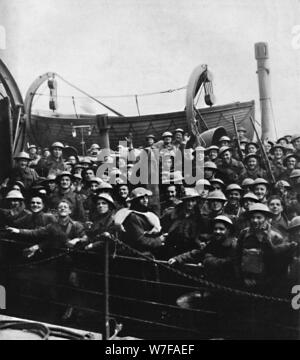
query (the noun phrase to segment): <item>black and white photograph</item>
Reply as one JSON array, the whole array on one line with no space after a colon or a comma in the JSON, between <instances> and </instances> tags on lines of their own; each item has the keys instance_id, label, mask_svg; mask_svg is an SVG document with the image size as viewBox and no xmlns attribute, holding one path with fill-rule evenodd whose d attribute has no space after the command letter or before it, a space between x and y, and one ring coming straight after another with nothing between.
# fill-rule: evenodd
<instances>
[{"instance_id":1,"label":"black and white photograph","mask_svg":"<svg viewBox=\"0 0 300 360\"><path fill-rule=\"evenodd\" d=\"M88 340L103 341L103 356L132 358L162 355L199 356L198 342L205 340L299 340L300 331L300 0L0 0L0 340Z\"/></svg>"}]
</instances>

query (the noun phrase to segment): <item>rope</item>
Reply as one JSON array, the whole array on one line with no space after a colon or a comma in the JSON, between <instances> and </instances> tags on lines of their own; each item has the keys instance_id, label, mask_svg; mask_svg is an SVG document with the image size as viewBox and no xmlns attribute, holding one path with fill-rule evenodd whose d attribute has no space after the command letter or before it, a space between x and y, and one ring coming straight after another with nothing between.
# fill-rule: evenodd
<instances>
[{"instance_id":1,"label":"rope","mask_svg":"<svg viewBox=\"0 0 300 360\"><path fill-rule=\"evenodd\" d=\"M242 296L254 299L258 299L266 301L278 302L283 303L290 303L290 299L271 297L273 296L267 296L260 294L253 293L246 291L236 289L225 286L203 279L198 278L198 277L187 274L168 265L166 265L154 260L126 244L118 239L114 240L120 245L128 250L135 255L140 256L153 263L158 265L187 279L198 283L204 286L213 290L220 291L238 296Z\"/></svg>"},{"instance_id":2,"label":"rope","mask_svg":"<svg viewBox=\"0 0 300 360\"><path fill-rule=\"evenodd\" d=\"M139 97L154 96L152 95L168 94L173 93L179 91L185 90L187 86L183 86L178 88L165 90L161 91L145 93L134 94L114 95L101 95L93 96L93 98L98 99L104 99L123 98L133 98L137 96ZM72 96L68 95L60 95L59 98L69 98ZM49 96L48 95L40 93L36 93L35 95L45 96ZM76 98L82 99L86 98L86 96L76 96Z\"/></svg>"},{"instance_id":3,"label":"rope","mask_svg":"<svg viewBox=\"0 0 300 360\"><path fill-rule=\"evenodd\" d=\"M33 261L26 263L15 265L11 265L6 267L2 267L3 270L11 272L12 271L18 269L39 265L54 261L55 260L62 258L68 255L69 254L69 250L66 251L61 253L57 255L49 257L48 258L36 261Z\"/></svg>"},{"instance_id":4,"label":"rope","mask_svg":"<svg viewBox=\"0 0 300 360\"><path fill-rule=\"evenodd\" d=\"M73 88L82 93L87 97L93 100L106 108L115 114L119 116L123 116L123 115L112 108L101 102L97 99L91 95L84 91L79 88L68 81L64 79L64 78L57 74L55 75L68 85Z\"/></svg>"}]
</instances>

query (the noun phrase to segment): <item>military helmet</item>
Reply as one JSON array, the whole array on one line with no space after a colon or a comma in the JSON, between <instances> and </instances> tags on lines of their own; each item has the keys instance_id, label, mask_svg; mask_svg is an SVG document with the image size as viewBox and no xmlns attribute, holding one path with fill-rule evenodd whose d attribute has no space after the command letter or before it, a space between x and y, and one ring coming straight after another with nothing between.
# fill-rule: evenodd
<instances>
[{"instance_id":1,"label":"military helmet","mask_svg":"<svg viewBox=\"0 0 300 360\"><path fill-rule=\"evenodd\" d=\"M288 227L288 231L293 231L295 229L300 227L300 216L297 216L293 218L290 222Z\"/></svg>"},{"instance_id":2,"label":"military helmet","mask_svg":"<svg viewBox=\"0 0 300 360\"><path fill-rule=\"evenodd\" d=\"M9 194L6 195L6 199L10 200L14 199L15 200L24 200L24 198L21 192L20 192L16 190L13 190L7 193Z\"/></svg>"},{"instance_id":3,"label":"military helmet","mask_svg":"<svg viewBox=\"0 0 300 360\"><path fill-rule=\"evenodd\" d=\"M218 215L220 216L215 217L213 220L214 223L219 222L225 223L225 225L232 227L233 227L233 224L230 218L226 216L222 215Z\"/></svg>"},{"instance_id":4,"label":"military helmet","mask_svg":"<svg viewBox=\"0 0 300 360\"><path fill-rule=\"evenodd\" d=\"M227 199L222 191L218 190L213 190L215 191L210 192L207 197L207 200L212 200L210 201L217 200L226 202L227 200Z\"/></svg>"},{"instance_id":5,"label":"military helmet","mask_svg":"<svg viewBox=\"0 0 300 360\"><path fill-rule=\"evenodd\" d=\"M26 152L23 151L19 153L14 157L14 159L19 160L26 160L30 161L31 160L29 154Z\"/></svg>"}]
</instances>

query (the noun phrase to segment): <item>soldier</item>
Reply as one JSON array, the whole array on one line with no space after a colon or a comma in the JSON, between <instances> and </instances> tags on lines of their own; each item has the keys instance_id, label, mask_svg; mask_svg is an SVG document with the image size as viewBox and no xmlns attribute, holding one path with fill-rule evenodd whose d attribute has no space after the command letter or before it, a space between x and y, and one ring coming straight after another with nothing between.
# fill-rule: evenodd
<instances>
[{"instance_id":1,"label":"soldier","mask_svg":"<svg viewBox=\"0 0 300 360\"><path fill-rule=\"evenodd\" d=\"M285 168L283 164L285 152L285 147L281 145L277 144L273 146L274 147L270 150L270 154L273 156L273 160L271 162L271 169L273 173L276 180L280 179L281 175L285 172Z\"/></svg>"},{"instance_id":2,"label":"soldier","mask_svg":"<svg viewBox=\"0 0 300 360\"><path fill-rule=\"evenodd\" d=\"M199 237L201 229L201 218L197 202L200 196L196 190L192 188L185 188L185 194L180 199L181 201L175 207L170 215L170 225L169 229L163 229L168 231L168 235L166 241L167 252L169 258L193 249L196 248L199 241Z\"/></svg>"},{"instance_id":3,"label":"soldier","mask_svg":"<svg viewBox=\"0 0 300 360\"><path fill-rule=\"evenodd\" d=\"M43 177L47 177L50 173L51 174L57 175L64 171L65 165L64 166L63 156L63 152L64 146L61 142L56 142L51 145L50 150L51 154L45 159L40 159L37 166L37 171L39 175Z\"/></svg>"},{"instance_id":4,"label":"soldier","mask_svg":"<svg viewBox=\"0 0 300 360\"><path fill-rule=\"evenodd\" d=\"M52 224L56 222L56 219L54 215L49 213L44 213L45 205L45 200L43 196L37 195L33 195L29 202L29 206L31 213L16 221L15 222L14 226L18 228L29 229L35 229L49 225L47 224Z\"/></svg>"},{"instance_id":5,"label":"soldier","mask_svg":"<svg viewBox=\"0 0 300 360\"><path fill-rule=\"evenodd\" d=\"M63 200L67 200L71 204L72 210L72 219L79 221L85 221L85 213L83 205L83 199L81 195L77 194L71 189L72 183L74 179L73 175L67 172L63 172L58 175L56 179L58 187L56 191L49 197L49 208L53 210L57 208L58 204Z\"/></svg>"},{"instance_id":6,"label":"soldier","mask_svg":"<svg viewBox=\"0 0 300 360\"><path fill-rule=\"evenodd\" d=\"M246 155L251 154L256 154L259 150L259 145L255 142L248 142L245 147L245 151Z\"/></svg>"},{"instance_id":7,"label":"soldier","mask_svg":"<svg viewBox=\"0 0 300 360\"><path fill-rule=\"evenodd\" d=\"M290 154L286 156L283 161L283 165L285 168L285 170L279 175L278 180L284 180L289 182L290 180L290 176L293 170L296 169L298 161L298 159L296 155L294 154Z\"/></svg>"},{"instance_id":8,"label":"soldier","mask_svg":"<svg viewBox=\"0 0 300 360\"><path fill-rule=\"evenodd\" d=\"M226 187L226 186L223 180L216 178L214 178L210 180L210 183L212 187L212 190L218 190L224 192Z\"/></svg>"},{"instance_id":9,"label":"soldier","mask_svg":"<svg viewBox=\"0 0 300 360\"><path fill-rule=\"evenodd\" d=\"M244 194L246 194L253 191L253 189L254 179L250 178L246 178L242 181L241 186L244 192Z\"/></svg>"},{"instance_id":10,"label":"soldier","mask_svg":"<svg viewBox=\"0 0 300 360\"><path fill-rule=\"evenodd\" d=\"M244 169L243 163L232 158L232 148L228 147L222 147L219 151L219 158L220 158L217 162L217 166L223 181L227 184L233 183L237 183L241 174Z\"/></svg>"},{"instance_id":11,"label":"soldier","mask_svg":"<svg viewBox=\"0 0 300 360\"><path fill-rule=\"evenodd\" d=\"M214 178L217 171L217 166L214 162L208 161L204 163L204 178L207 180L211 182L212 179Z\"/></svg>"},{"instance_id":12,"label":"soldier","mask_svg":"<svg viewBox=\"0 0 300 360\"><path fill-rule=\"evenodd\" d=\"M259 201L263 204L267 204L267 197L269 193L269 191L270 185L268 181L262 178L258 178L254 181L253 186L253 190L254 194L258 197Z\"/></svg>"},{"instance_id":13,"label":"soldier","mask_svg":"<svg viewBox=\"0 0 300 360\"><path fill-rule=\"evenodd\" d=\"M150 149L154 149L156 148L155 145L155 136L152 134L150 134L146 136L146 140L145 149L152 150Z\"/></svg>"},{"instance_id":14,"label":"soldier","mask_svg":"<svg viewBox=\"0 0 300 360\"><path fill-rule=\"evenodd\" d=\"M219 147L215 145L213 145L209 147L205 150L206 161L216 162L218 157Z\"/></svg>"},{"instance_id":15,"label":"soldier","mask_svg":"<svg viewBox=\"0 0 300 360\"><path fill-rule=\"evenodd\" d=\"M250 223L250 227L245 229L240 233L237 244L237 266L239 278L246 287L255 289L261 292L269 292L277 290L278 285L281 285L281 280L286 281L287 267L285 257L290 248L290 244L286 242L280 233L271 228L270 220L273 215L265 204L256 204L251 206L248 212Z\"/></svg>"},{"instance_id":16,"label":"soldier","mask_svg":"<svg viewBox=\"0 0 300 360\"><path fill-rule=\"evenodd\" d=\"M243 160L245 168L243 170L240 175L239 180L242 181L247 178L250 178L254 180L258 178L263 178L267 179L267 174L265 170L260 167L259 162L260 156L256 153L249 153L249 154L245 156L244 160Z\"/></svg>"},{"instance_id":17,"label":"soldier","mask_svg":"<svg viewBox=\"0 0 300 360\"><path fill-rule=\"evenodd\" d=\"M297 134L293 136L292 135L291 142L295 149L295 156L296 154L297 158L300 158L300 134Z\"/></svg>"},{"instance_id":18,"label":"soldier","mask_svg":"<svg viewBox=\"0 0 300 360\"><path fill-rule=\"evenodd\" d=\"M236 224L238 219L244 211L244 210L241 205L241 200L243 191L241 187L237 184L231 184L227 186L225 193L226 197L228 201L224 208L224 211L226 214L231 220L234 225Z\"/></svg>"},{"instance_id":19,"label":"soldier","mask_svg":"<svg viewBox=\"0 0 300 360\"><path fill-rule=\"evenodd\" d=\"M30 145L28 148L29 155L31 160L29 164L29 167L34 168L36 168L38 163L41 158L41 157L37 152L37 146L35 145Z\"/></svg>"},{"instance_id":20,"label":"soldier","mask_svg":"<svg viewBox=\"0 0 300 360\"><path fill-rule=\"evenodd\" d=\"M229 147L230 145L231 139L227 136L222 136L219 140L218 142L219 148L225 147Z\"/></svg>"},{"instance_id":21,"label":"soldier","mask_svg":"<svg viewBox=\"0 0 300 360\"><path fill-rule=\"evenodd\" d=\"M16 165L13 169L9 180L9 183L13 183L17 181L21 181L24 185L26 190L28 190L31 185L39 179L37 172L33 169L29 167L30 158L28 154L25 152L21 152L14 158L16 161Z\"/></svg>"},{"instance_id":22,"label":"soldier","mask_svg":"<svg viewBox=\"0 0 300 360\"><path fill-rule=\"evenodd\" d=\"M6 195L6 201L8 204L8 209L0 209L0 221L1 227L8 226L14 226L16 222L21 220L25 218L29 213L29 211L25 209L25 200L23 196L19 191L13 190Z\"/></svg>"},{"instance_id":23,"label":"soldier","mask_svg":"<svg viewBox=\"0 0 300 360\"><path fill-rule=\"evenodd\" d=\"M149 198L152 194L152 192L142 187L138 187L132 191L128 200L130 204L130 209L122 209L117 212L115 218L115 224L121 230L120 234L120 238L124 243L145 254L153 255L154 254L159 253L160 248L165 244L165 235L160 235L161 231L161 227L159 219L156 215L149 210ZM128 250L124 249L125 253L128 253Z\"/></svg>"},{"instance_id":24,"label":"soldier","mask_svg":"<svg viewBox=\"0 0 300 360\"><path fill-rule=\"evenodd\" d=\"M284 211L283 204L281 197L277 195L272 195L268 200L268 206L270 210L273 214L274 215L271 221L271 224L273 228L277 230L286 238L288 237L288 220L283 211Z\"/></svg>"}]
</instances>

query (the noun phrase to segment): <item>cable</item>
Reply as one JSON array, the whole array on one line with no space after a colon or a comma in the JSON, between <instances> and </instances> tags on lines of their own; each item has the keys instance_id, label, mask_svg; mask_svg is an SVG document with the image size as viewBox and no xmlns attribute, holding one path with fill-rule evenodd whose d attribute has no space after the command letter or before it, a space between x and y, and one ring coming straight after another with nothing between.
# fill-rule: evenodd
<instances>
[{"instance_id":1,"label":"cable","mask_svg":"<svg viewBox=\"0 0 300 360\"><path fill-rule=\"evenodd\" d=\"M78 87L74 85L68 81L64 79L64 78L57 74L56 73L56 77L60 78L63 81L68 85L72 87L78 91L82 93L89 98L93 100L106 108L115 114L119 116L123 117L123 115L112 108L101 102L97 99L91 95L86 92L82 90Z\"/></svg>"}]
</instances>

